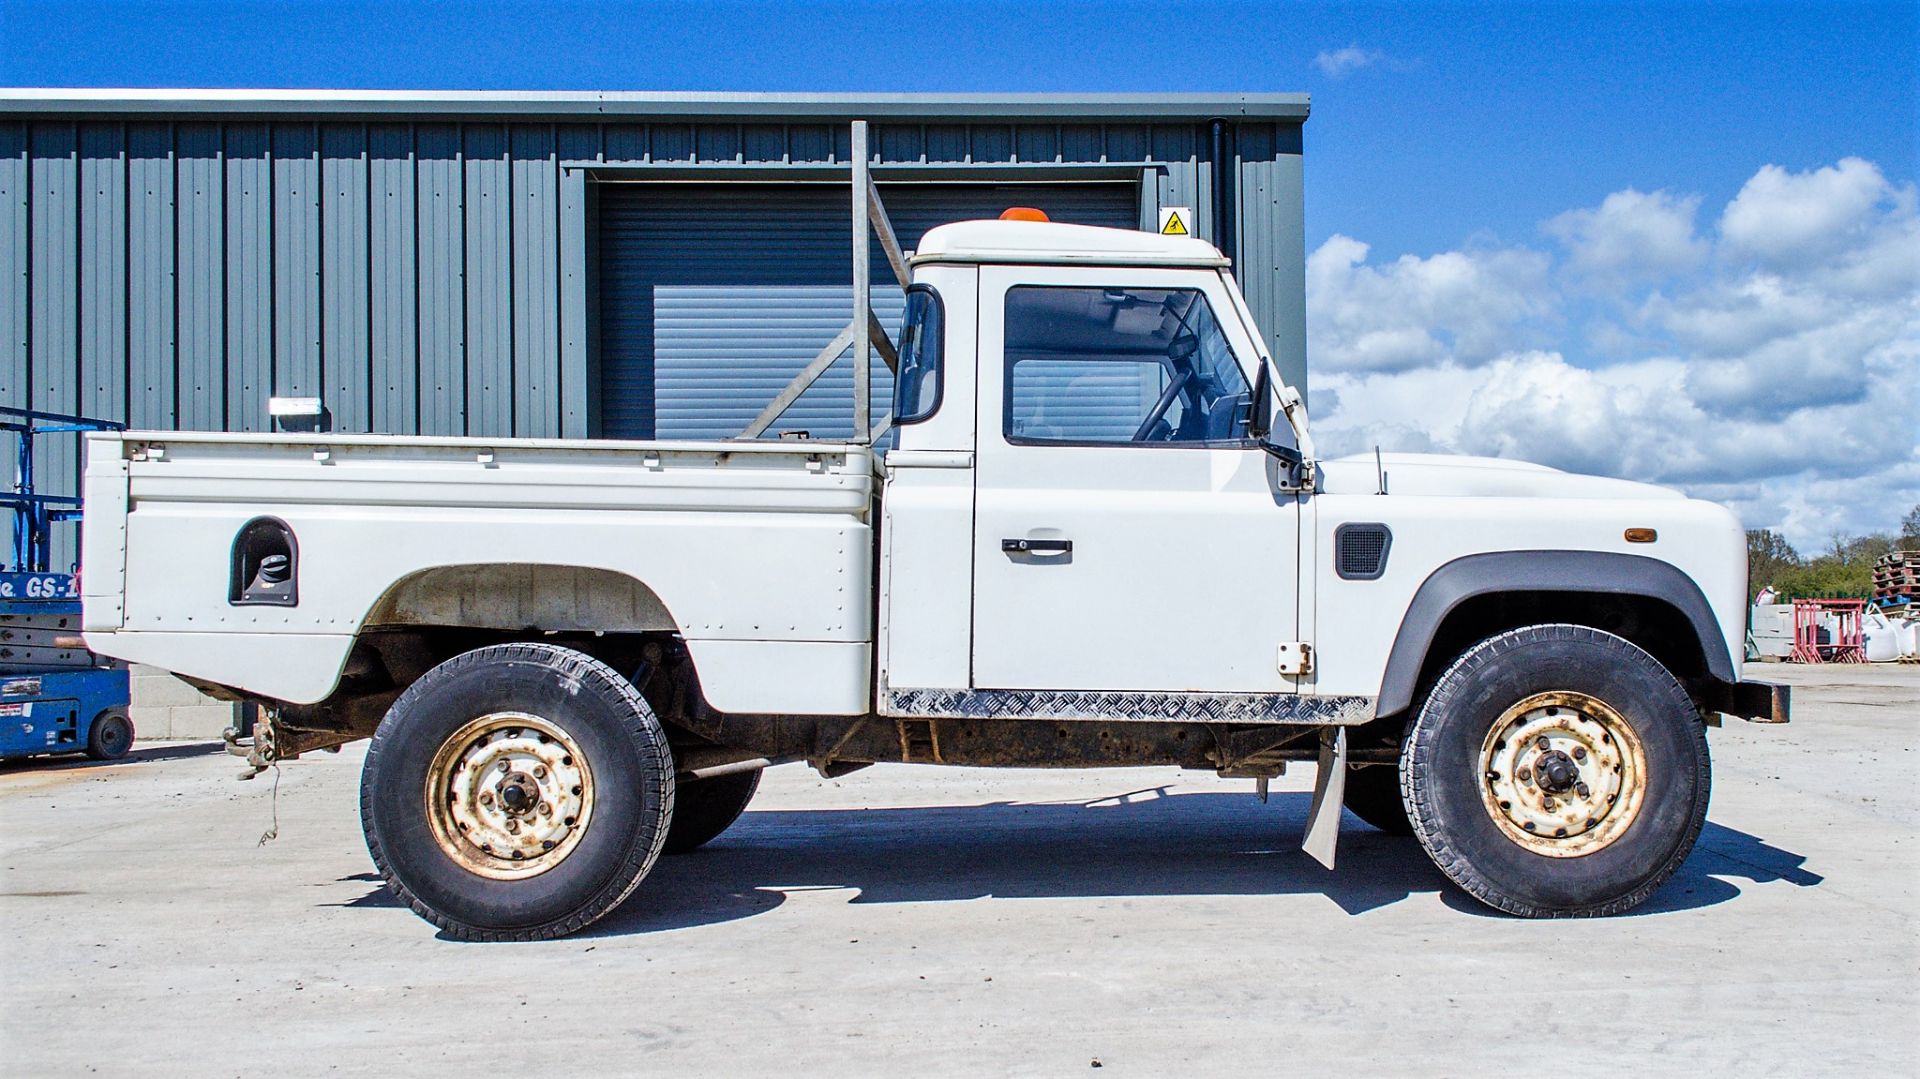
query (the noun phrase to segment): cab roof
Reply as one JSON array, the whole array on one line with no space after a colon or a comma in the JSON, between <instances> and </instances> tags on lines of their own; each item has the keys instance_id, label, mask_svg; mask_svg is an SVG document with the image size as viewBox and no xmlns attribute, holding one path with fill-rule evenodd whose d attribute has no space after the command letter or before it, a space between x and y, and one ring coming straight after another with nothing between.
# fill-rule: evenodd
<instances>
[{"instance_id":1,"label":"cab roof","mask_svg":"<svg viewBox=\"0 0 1920 1079\"><path fill-rule=\"evenodd\" d=\"M911 258L913 265L938 262L1034 264L1055 263L1175 266L1221 268L1230 263L1213 245L1190 237L1174 237L1133 230L1020 220L977 220L951 223L927 231Z\"/></svg>"}]
</instances>

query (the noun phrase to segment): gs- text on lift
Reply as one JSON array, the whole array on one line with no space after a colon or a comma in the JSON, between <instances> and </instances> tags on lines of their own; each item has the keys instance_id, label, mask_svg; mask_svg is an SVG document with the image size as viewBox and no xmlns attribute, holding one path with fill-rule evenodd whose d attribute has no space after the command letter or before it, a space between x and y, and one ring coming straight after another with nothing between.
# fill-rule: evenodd
<instances>
[{"instance_id":1,"label":"gs- text on lift","mask_svg":"<svg viewBox=\"0 0 1920 1079\"><path fill-rule=\"evenodd\" d=\"M13 511L12 555L0 577L0 759L83 752L100 761L126 756L135 734L127 713L129 685L126 667L88 651L80 635L81 597L78 573L51 570L53 526L79 523L82 510L80 497L37 493L35 482L36 439L47 436L75 438L82 432L120 430L124 426L110 421L0 407L0 429L15 441L16 471L11 491L0 491L0 504Z\"/></svg>"}]
</instances>

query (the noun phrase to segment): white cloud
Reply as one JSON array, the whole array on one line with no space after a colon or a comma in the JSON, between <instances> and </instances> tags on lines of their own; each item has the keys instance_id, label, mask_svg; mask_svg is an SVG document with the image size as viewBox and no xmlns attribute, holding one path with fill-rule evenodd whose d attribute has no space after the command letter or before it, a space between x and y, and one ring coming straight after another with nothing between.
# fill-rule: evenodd
<instances>
[{"instance_id":1,"label":"white cloud","mask_svg":"<svg viewBox=\"0 0 1920 1079\"><path fill-rule=\"evenodd\" d=\"M1761 168L1727 206L1721 220L1722 237L1733 252L1753 255L1768 263L1794 263L1824 257L1853 242L1873 223L1876 208L1894 195L1894 189L1875 164L1851 156L1832 166L1795 174L1771 163Z\"/></svg>"},{"instance_id":2,"label":"white cloud","mask_svg":"<svg viewBox=\"0 0 1920 1079\"><path fill-rule=\"evenodd\" d=\"M1340 78L1350 73L1386 61L1386 54L1381 51L1362 48L1355 43L1336 50L1324 50L1317 54L1313 62L1322 73L1331 78Z\"/></svg>"},{"instance_id":3,"label":"white cloud","mask_svg":"<svg viewBox=\"0 0 1920 1079\"><path fill-rule=\"evenodd\" d=\"M1699 196L1678 197L1661 190L1647 194L1631 188L1608 195L1598 208L1570 210L1549 220L1543 227L1567 248L1569 268L1604 284L1617 285L1646 278L1656 278L1695 267L1706 257L1707 243L1695 234L1694 219L1701 201Z\"/></svg>"},{"instance_id":4,"label":"white cloud","mask_svg":"<svg viewBox=\"0 0 1920 1079\"><path fill-rule=\"evenodd\" d=\"M1664 483L1730 504L1751 527L1777 527L1803 548L1818 548L1834 532L1887 531L1920 496L1920 232L1913 186L1889 184L1874 165L1852 159L1801 174L1763 167L1723 212L1718 234L1696 235L1697 197L1627 190L1544 224L1565 250L1559 260L1526 248L1472 249L1370 264L1366 243L1335 235L1308 259L1309 333L1318 445L1335 455L1372 448L1432 449L1529 459L1564 469ZM1604 355L1580 350L1594 340L1605 343ZM1596 280L1609 289L1604 301L1593 299ZM1596 302L1607 314L1587 319Z\"/></svg>"},{"instance_id":5,"label":"white cloud","mask_svg":"<svg viewBox=\"0 0 1920 1079\"><path fill-rule=\"evenodd\" d=\"M1679 340L1699 342L1706 334L1689 332L1706 322L1722 322L1747 317L1753 327L1743 348L1722 351L1698 346L1686 389L1701 406L1716 414L1752 418L1777 416L1801 407L1860 403L1876 392L1880 383L1905 372L1909 379L1920 379L1913 322L1914 302L1878 304L1799 294L1769 279L1725 297L1706 296L1675 308L1668 316ZM1712 307L1715 298L1725 298L1725 306Z\"/></svg>"},{"instance_id":6,"label":"white cloud","mask_svg":"<svg viewBox=\"0 0 1920 1079\"><path fill-rule=\"evenodd\" d=\"M1408 255L1379 267L1366 264L1370 245L1336 234L1308 258L1309 328L1315 345L1315 361L1340 369L1405 370L1451 358L1470 363L1491 359L1530 322L1547 313L1549 260L1540 253L1513 248L1446 252L1424 259Z\"/></svg>"}]
</instances>

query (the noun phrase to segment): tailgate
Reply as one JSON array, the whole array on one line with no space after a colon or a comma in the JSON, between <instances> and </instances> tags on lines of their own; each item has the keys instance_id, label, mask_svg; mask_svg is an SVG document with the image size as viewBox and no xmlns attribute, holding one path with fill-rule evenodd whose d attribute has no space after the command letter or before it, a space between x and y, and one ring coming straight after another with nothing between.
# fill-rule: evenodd
<instances>
[{"instance_id":1,"label":"tailgate","mask_svg":"<svg viewBox=\"0 0 1920 1079\"><path fill-rule=\"evenodd\" d=\"M83 488L84 524L81 537L81 589L83 605L82 629L88 631L113 631L123 625L128 501L129 492L128 465L123 451L124 437L115 432L94 432L85 436L85 466Z\"/></svg>"}]
</instances>

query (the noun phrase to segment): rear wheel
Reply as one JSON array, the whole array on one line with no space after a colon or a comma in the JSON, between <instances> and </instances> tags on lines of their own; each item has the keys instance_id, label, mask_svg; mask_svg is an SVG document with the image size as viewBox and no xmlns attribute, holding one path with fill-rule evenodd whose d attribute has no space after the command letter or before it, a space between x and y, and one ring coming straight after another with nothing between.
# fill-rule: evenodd
<instances>
[{"instance_id":1,"label":"rear wheel","mask_svg":"<svg viewBox=\"0 0 1920 1079\"><path fill-rule=\"evenodd\" d=\"M755 770L684 783L677 787L674 815L664 846L664 854L679 854L694 850L718 837L739 818L757 790L763 772Z\"/></svg>"},{"instance_id":2,"label":"rear wheel","mask_svg":"<svg viewBox=\"0 0 1920 1079\"><path fill-rule=\"evenodd\" d=\"M1528 917L1605 915L1625 911L1645 901L1685 860L1703 827L1710 793L1709 757L1702 724L1687 694L1670 672L1645 652L1619 636L1572 625L1542 625L1515 630L1481 642L1454 663L1429 692L1403 745L1400 773L1413 830L1440 869L1461 888L1497 909Z\"/></svg>"},{"instance_id":3,"label":"rear wheel","mask_svg":"<svg viewBox=\"0 0 1920 1079\"><path fill-rule=\"evenodd\" d=\"M129 753L135 737L135 732L130 720L124 713L117 711L108 711L95 718L89 730L86 752L89 757L96 760L114 760L123 758Z\"/></svg>"},{"instance_id":4,"label":"rear wheel","mask_svg":"<svg viewBox=\"0 0 1920 1079\"><path fill-rule=\"evenodd\" d=\"M619 905L649 872L666 837L674 810L673 768L661 724L633 686L606 664L575 651L540 642L491 646L455 657L428 672L397 700L374 734L363 772L360 806L370 853L392 890L419 915L458 939L536 941L575 932Z\"/></svg>"}]
</instances>

